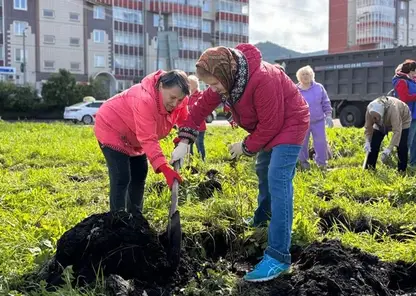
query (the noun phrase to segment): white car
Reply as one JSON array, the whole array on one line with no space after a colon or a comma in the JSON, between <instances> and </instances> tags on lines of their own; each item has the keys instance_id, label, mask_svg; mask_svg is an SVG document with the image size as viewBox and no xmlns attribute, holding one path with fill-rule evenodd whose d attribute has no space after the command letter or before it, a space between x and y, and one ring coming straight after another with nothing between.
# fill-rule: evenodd
<instances>
[{"instance_id":1,"label":"white car","mask_svg":"<svg viewBox=\"0 0 416 296\"><path fill-rule=\"evenodd\" d=\"M96 100L92 102L81 102L68 107L65 107L64 115L64 119L66 120L70 120L74 122L81 122L85 124L93 124L95 120L95 115L97 112L99 108L105 101L102 101Z\"/></svg>"},{"instance_id":2,"label":"white car","mask_svg":"<svg viewBox=\"0 0 416 296\"><path fill-rule=\"evenodd\" d=\"M205 123L213 123L211 122L217 119L217 115L215 110L209 115L208 115L205 121L207 122Z\"/></svg>"}]
</instances>

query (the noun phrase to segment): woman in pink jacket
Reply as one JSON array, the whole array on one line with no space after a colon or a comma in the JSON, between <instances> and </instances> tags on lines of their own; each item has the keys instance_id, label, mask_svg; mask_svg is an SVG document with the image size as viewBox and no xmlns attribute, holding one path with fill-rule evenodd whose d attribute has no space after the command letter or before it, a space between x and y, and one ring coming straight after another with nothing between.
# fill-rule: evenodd
<instances>
[{"instance_id":1,"label":"woman in pink jacket","mask_svg":"<svg viewBox=\"0 0 416 296\"><path fill-rule=\"evenodd\" d=\"M248 281L265 281L273 279L288 269L291 263L290 249L293 214L293 181L297 159L307 131L309 127L309 107L296 86L281 68L263 61L260 51L252 44L240 44L235 48L219 47L207 49L201 56L196 65L196 72L199 78L211 87L203 93L200 103L193 107L183 127L178 130L181 141L172 153L172 161L184 158L188 143L195 141L199 124L222 102L230 107L234 121L250 134L244 139L229 146L232 158L237 158L242 155L254 157L257 153L256 170L259 181L258 207L254 215L253 226L259 226L270 220L268 235L268 246L262 261L244 279Z\"/></svg>"},{"instance_id":2,"label":"woman in pink jacket","mask_svg":"<svg viewBox=\"0 0 416 296\"><path fill-rule=\"evenodd\" d=\"M188 115L187 106L187 95L189 95L189 82L185 73L181 71L175 71L165 72L160 70L147 76L139 83L109 99L99 109L96 115L95 134L105 158L109 172L110 186L110 211L126 210L131 213L141 212L143 207L143 197L148 168L147 159L157 173L163 173L170 188L175 180L182 181L180 175L167 165L165 157L159 144L159 140L167 136L175 124L181 125Z\"/></svg>"}]
</instances>

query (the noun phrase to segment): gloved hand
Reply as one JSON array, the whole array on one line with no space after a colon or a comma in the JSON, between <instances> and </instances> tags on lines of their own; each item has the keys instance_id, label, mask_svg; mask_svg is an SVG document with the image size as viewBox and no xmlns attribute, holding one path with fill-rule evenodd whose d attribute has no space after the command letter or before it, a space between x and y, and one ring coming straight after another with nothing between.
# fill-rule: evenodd
<instances>
[{"instance_id":1,"label":"gloved hand","mask_svg":"<svg viewBox=\"0 0 416 296\"><path fill-rule=\"evenodd\" d=\"M180 141L179 137L174 139L175 147L175 148L173 152L172 151L171 159L169 163L172 165L173 165L175 161L179 161L180 166L181 168L184 162L184 159L189 150L189 146L187 143ZM179 142L178 140L179 138Z\"/></svg>"},{"instance_id":2,"label":"gloved hand","mask_svg":"<svg viewBox=\"0 0 416 296\"><path fill-rule=\"evenodd\" d=\"M326 125L330 128L332 128L334 125L332 117L327 115L325 118Z\"/></svg>"},{"instance_id":3,"label":"gloved hand","mask_svg":"<svg viewBox=\"0 0 416 296\"><path fill-rule=\"evenodd\" d=\"M385 148L381 154L381 160L384 164L385 163L391 153L391 150L389 148Z\"/></svg>"},{"instance_id":4,"label":"gloved hand","mask_svg":"<svg viewBox=\"0 0 416 296\"><path fill-rule=\"evenodd\" d=\"M364 146L364 150L368 153L372 152L371 151L371 144L367 139Z\"/></svg>"},{"instance_id":5,"label":"gloved hand","mask_svg":"<svg viewBox=\"0 0 416 296\"><path fill-rule=\"evenodd\" d=\"M171 168L166 164L163 164L160 168L159 166L159 171L163 173L165 177L167 183L169 187L171 190L175 179L180 183L182 182L182 179L180 175L176 171Z\"/></svg>"},{"instance_id":6,"label":"gloved hand","mask_svg":"<svg viewBox=\"0 0 416 296\"><path fill-rule=\"evenodd\" d=\"M242 147L243 142L239 142L232 144L228 146L229 151L231 155L231 159L236 159L242 155L243 153L243 145Z\"/></svg>"}]
</instances>

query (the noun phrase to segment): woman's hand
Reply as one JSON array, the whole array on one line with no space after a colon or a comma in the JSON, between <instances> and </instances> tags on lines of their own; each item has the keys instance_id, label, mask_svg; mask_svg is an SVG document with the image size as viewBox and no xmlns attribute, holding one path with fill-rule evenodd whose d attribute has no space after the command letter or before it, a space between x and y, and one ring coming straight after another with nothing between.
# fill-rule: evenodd
<instances>
[{"instance_id":1,"label":"woman's hand","mask_svg":"<svg viewBox=\"0 0 416 296\"><path fill-rule=\"evenodd\" d=\"M171 168L166 164L163 164L159 169L164 175L167 183L169 187L171 190L175 179L180 183L182 182L182 179L178 172L177 172Z\"/></svg>"},{"instance_id":2,"label":"woman's hand","mask_svg":"<svg viewBox=\"0 0 416 296\"><path fill-rule=\"evenodd\" d=\"M182 167L186 154L189 153L189 141L186 139L184 139L174 138L175 148L173 152L172 151L171 159L169 163L173 166L174 162L179 161L180 167Z\"/></svg>"},{"instance_id":3,"label":"woman's hand","mask_svg":"<svg viewBox=\"0 0 416 296\"><path fill-rule=\"evenodd\" d=\"M325 117L326 125L330 128L332 128L334 125L333 120L331 116L327 116Z\"/></svg>"}]
</instances>

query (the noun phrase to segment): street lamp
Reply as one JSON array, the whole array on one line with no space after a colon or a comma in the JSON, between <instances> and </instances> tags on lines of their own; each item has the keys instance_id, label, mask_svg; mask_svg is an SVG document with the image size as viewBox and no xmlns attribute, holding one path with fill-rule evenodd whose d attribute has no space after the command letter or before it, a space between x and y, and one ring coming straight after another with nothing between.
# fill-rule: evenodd
<instances>
[{"instance_id":1,"label":"street lamp","mask_svg":"<svg viewBox=\"0 0 416 296\"><path fill-rule=\"evenodd\" d=\"M26 57L26 31L28 28L29 27L25 27L23 31L23 63L21 65L21 70L23 73L23 84L26 84L27 80Z\"/></svg>"}]
</instances>

